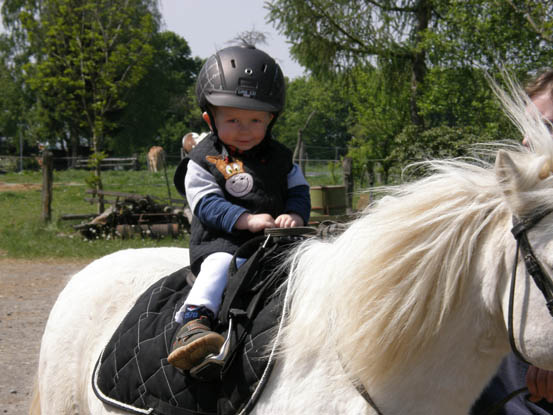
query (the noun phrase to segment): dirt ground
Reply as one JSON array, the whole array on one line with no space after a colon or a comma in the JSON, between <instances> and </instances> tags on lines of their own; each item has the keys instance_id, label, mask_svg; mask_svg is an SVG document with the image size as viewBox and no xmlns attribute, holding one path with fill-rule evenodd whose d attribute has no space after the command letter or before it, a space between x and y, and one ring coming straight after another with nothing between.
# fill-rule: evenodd
<instances>
[{"instance_id":1,"label":"dirt ground","mask_svg":"<svg viewBox=\"0 0 553 415\"><path fill-rule=\"evenodd\" d=\"M48 315L59 293L71 275L84 267L89 261L62 261L58 260L42 261L37 260L33 261L6 259L0 259L0 414L20 415L28 413L32 388L35 376L41 339Z\"/></svg>"}]
</instances>

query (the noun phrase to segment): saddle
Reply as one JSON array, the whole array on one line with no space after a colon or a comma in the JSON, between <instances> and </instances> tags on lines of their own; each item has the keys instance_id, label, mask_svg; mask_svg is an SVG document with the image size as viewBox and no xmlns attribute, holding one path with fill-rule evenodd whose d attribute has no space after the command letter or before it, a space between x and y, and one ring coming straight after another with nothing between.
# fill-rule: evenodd
<instances>
[{"instance_id":1,"label":"saddle","mask_svg":"<svg viewBox=\"0 0 553 415\"><path fill-rule=\"evenodd\" d=\"M295 233L273 230L272 234L252 239L237 251L229 269L229 279L215 330L225 337L226 341L218 355L211 355L188 374L167 363L167 357L179 326L173 319L190 290L193 278L189 266L181 269L155 283L141 295L115 332L99 357L93 373L92 385L96 396L106 404L134 414L193 415L248 413L259 397L272 368L275 345L271 344L283 315L283 295L278 288L286 282L286 271L280 268L281 257L296 243L315 231L311 228L295 228ZM240 268L236 267L235 257L249 258Z\"/></svg>"}]
</instances>

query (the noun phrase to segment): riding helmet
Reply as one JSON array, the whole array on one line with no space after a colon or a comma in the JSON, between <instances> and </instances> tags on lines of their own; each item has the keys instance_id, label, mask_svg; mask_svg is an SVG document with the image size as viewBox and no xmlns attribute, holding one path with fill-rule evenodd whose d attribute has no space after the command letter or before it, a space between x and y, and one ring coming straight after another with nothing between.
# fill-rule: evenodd
<instances>
[{"instance_id":1,"label":"riding helmet","mask_svg":"<svg viewBox=\"0 0 553 415\"><path fill-rule=\"evenodd\" d=\"M203 66L199 74L196 86L196 94L199 105L202 111L208 111L208 105L231 107L249 110L267 111L277 115L283 110L285 98L285 84L282 70L272 57L253 46L232 46L219 51L209 58Z\"/></svg>"}]
</instances>

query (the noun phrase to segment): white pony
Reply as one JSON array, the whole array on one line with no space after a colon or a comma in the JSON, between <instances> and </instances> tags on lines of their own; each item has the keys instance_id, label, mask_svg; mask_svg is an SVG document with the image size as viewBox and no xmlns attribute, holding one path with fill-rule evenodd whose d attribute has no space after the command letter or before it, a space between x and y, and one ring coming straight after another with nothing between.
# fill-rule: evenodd
<instances>
[{"instance_id":1,"label":"white pony","mask_svg":"<svg viewBox=\"0 0 553 415\"><path fill-rule=\"evenodd\" d=\"M504 99L513 118L532 142L532 151L516 145L499 151L494 168L482 162L468 164L460 161L433 162L434 173L419 181L396 188L367 211L334 241L311 240L301 244L292 256L287 295L289 315L278 337L279 353L275 368L252 413L259 414L376 414L354 385L363 385L381 414L464 415L496 370L502 357L510 351L507 333L509 290L516 244L511 232L513 215L524 217L536 211L553 207L553 141L534 110L526 111L526 100L516 93L514 101ZM109 338L138 296L153 282L187 264L187 251L178 247L120 251L92 263L72 278L52 309L43 338L39 361L37 398L32 410L46 414L117 414L121 412L99 402L90 385L93 366ZM546 309L543 297L521 262L517 269L513 324L516 346L529 361L543 368L553 369L553 319ZM553 268L553 215L548 215L527 234L536 254L547 270Z\"/></svg>"}]
</instances>

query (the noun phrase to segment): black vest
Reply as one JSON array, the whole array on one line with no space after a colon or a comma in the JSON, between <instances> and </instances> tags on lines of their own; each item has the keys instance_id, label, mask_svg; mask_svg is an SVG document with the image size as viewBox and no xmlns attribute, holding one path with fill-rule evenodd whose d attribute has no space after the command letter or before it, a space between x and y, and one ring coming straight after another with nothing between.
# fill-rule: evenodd
<instances>
[{"instance_id":1,"label":"black vest","mask_svg":"<svg viewBox=\"0 0 553 415\"><path fill-rule=\"evenodd\" d=\"M275 218L284 212L287 195L287 176L292 168L292 153L285 146L271 139L265 138L263 142L251 150L238 154L230 154L215 135L210 135L200 142L179 165L175 174L174 182L180 193L184 195L184 179L188 162L192 160L211 173L224 194L227 201L245 208L251 213L267 213ZM227 252L233 254L239 246L254 236L251 232L234 230L231 234L204 226L195 215L191 223L190 260L192 270L196 275L204 258L213 252Z\"/></svg>"}]
</instances>

